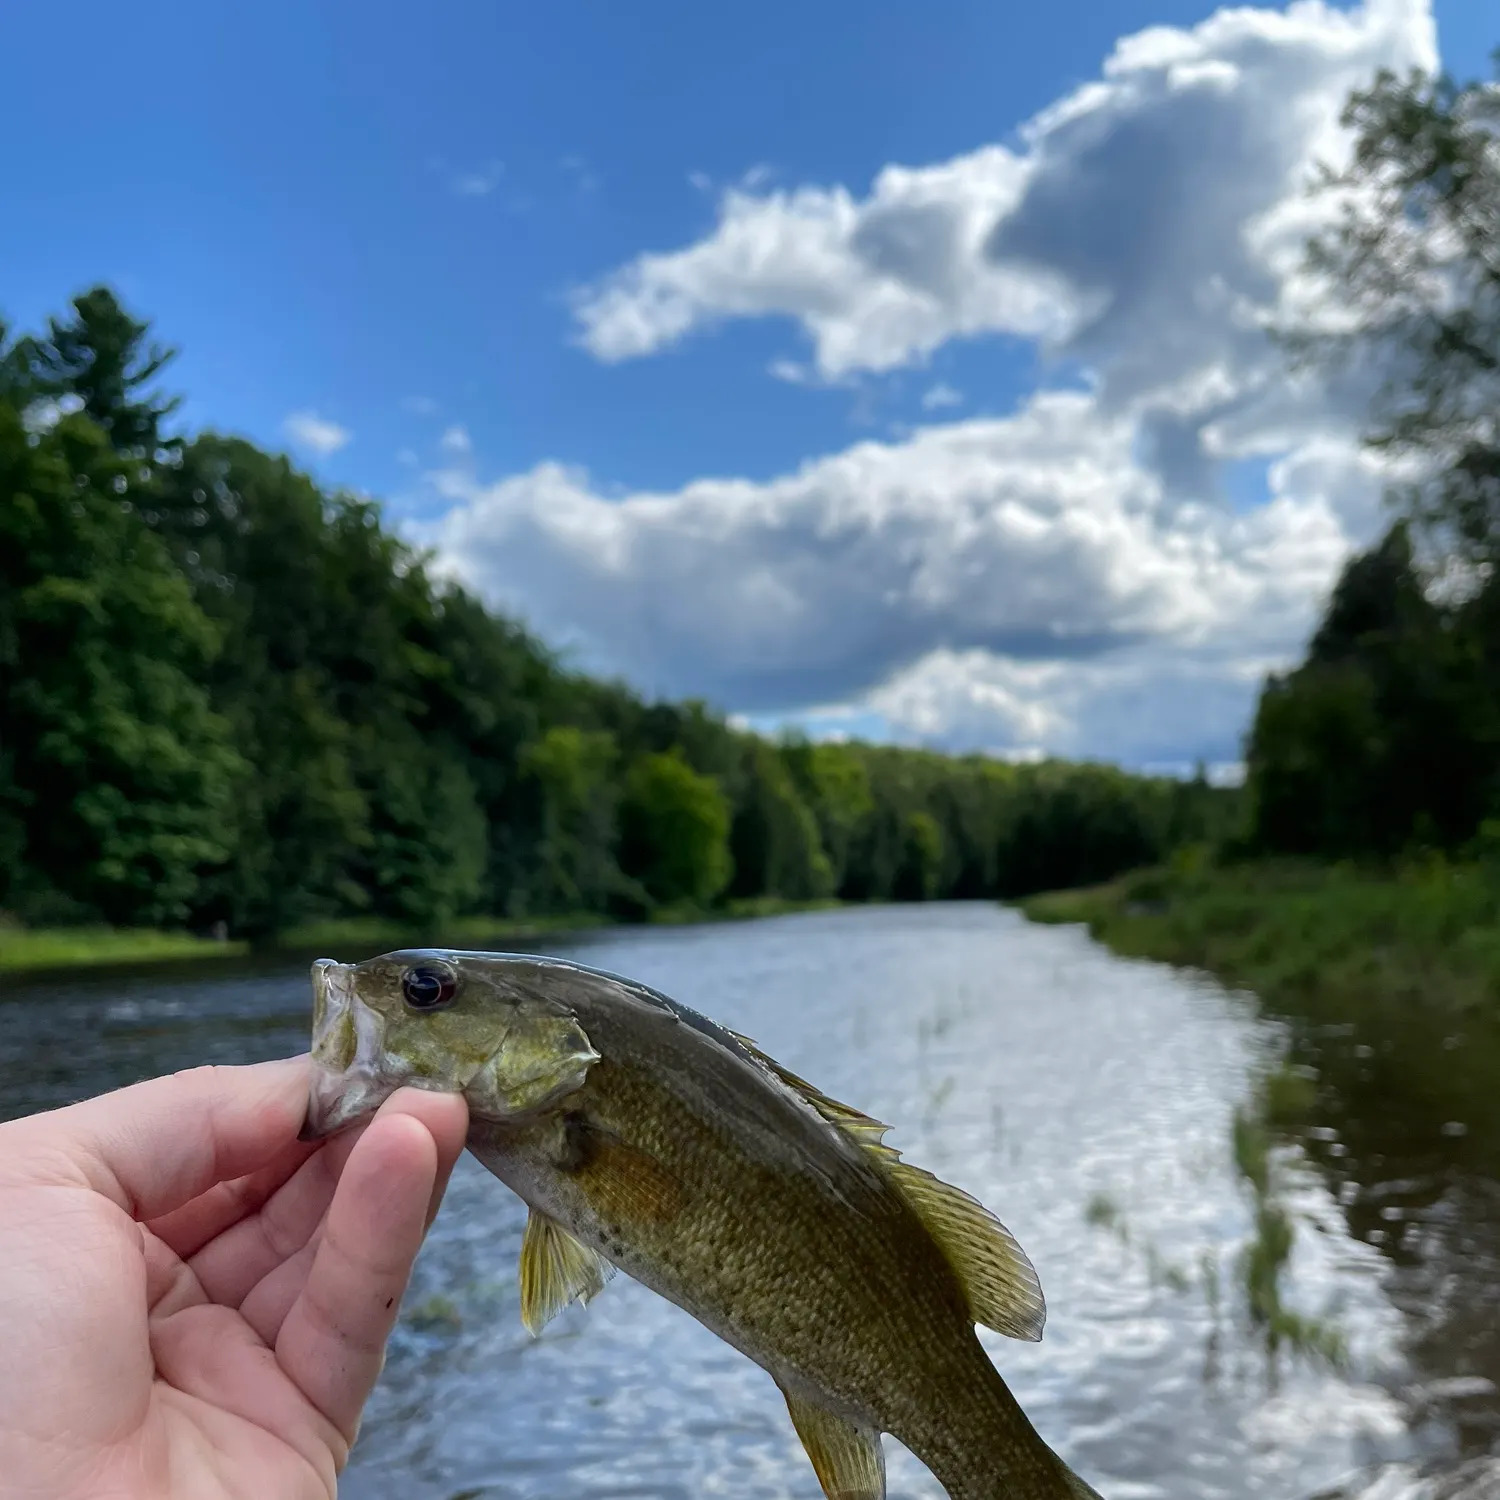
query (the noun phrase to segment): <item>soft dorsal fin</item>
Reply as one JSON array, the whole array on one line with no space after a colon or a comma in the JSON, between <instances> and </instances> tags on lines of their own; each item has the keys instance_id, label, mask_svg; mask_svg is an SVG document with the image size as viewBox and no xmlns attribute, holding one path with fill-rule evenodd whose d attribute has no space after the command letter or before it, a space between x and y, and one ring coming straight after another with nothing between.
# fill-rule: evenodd
<instances>
[{"instance_id":1,"label":"soft dorsal fin","mask_svg":"<svg viewBox=\"0 0 1500 1500\"><path fill-rule=\"evenodd\" d=\"M596 1252L581 1243L549 1217L532 1208L529 1214L521 1252L519 1276L522 1320L528 1331L537 1336L548 1321L576 1298L586 1303L601 1291L616 1269Z\"/></svg>"},{"instance_id":2,"label":"soft dorsal fin","mask_svg":"<svg viewBox=\"0 0 1500 1500\"><path fill-rule=\"evenodd\" d=\"M1034 1342L1041 1340L1046 1312L1039 1278L1026 1253L1008 1229L974 1197L921 1169L899 1160L889 1165L894 1181L940 1246L962 1285L974 1320L1008 1337Z\"/></svg>"},{"instance_id":3,"label":"soft dorsal fin","mask_svg":"<svg viewBox=\"0 0 1500 1500\"><path fill-rule=\"evenodd\" d=\"M882 1143L890 1127L826 1095L769 1057L751 1039L731 1033L756 1059L836 1127L844 1131L879 1162L940 1247L963 1287L973 1320L1009 1337L1035 1342L1041 1338L1045 1320L1045 1304L1038 1275L1016 1238L989 1210L965 1192L904 1161L896 1149Z\"/></svg>"},{"instance_id":4,"label":"soft dorsal fin","mask_svg":"<svg viewBox=\"0 0 1500 1500\"><path fill-rule=\"evenodd\" d=\"M782 1389L792 1421L828 1500L886 1500L884 1456L878 1431L857 1426L819 1406L795 1397Z\"/></svg>"}]
</instances>

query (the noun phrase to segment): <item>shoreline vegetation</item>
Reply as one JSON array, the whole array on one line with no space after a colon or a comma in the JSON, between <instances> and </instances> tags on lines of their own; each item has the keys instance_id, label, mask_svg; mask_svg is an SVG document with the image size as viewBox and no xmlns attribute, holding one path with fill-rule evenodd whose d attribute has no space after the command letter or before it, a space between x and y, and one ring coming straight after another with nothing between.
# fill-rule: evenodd
<instances>
[{"instance_id":1,"label":"shoreline vegetation","mask_svg":"<svg viewBox=\"0 0 1500 1500\"><path fill-rule=\"evenodd\" d=\"M1201 852L1183 851L1170 865L1136 872L1094 887L1039 894L1015 903L1029 919L1041 923L1086 925L1093 936L1117 954L1207 971L1229 985L1254 991L1271 1010L1301 1011L1312 997L1335 1008L1367 1013L1413 1007L1427 1012L1492 1015L1500 998L1500 863L1480 857L1459 861L1432 852L1385 867L1292 860L1265 860L1213 865Z\"/></svg>"},{"instance_id":2,"label":"shoreline vegetation","mask_svg":"<svg viewBox=\"0 0 1500 1500\"><path fill-rule=\"evenodd\" d=\"M185 932L145 928L71 927L28 929L0 925L0 980L17 975L45 977L46 973L85 967L115 968L182 960L225 960L257 954L299 954L330 949L333 957L360 958L407 945L431 944L434 935L403 923L374 918L349 918L311 922L279 934L274 941L261 945ZM645 923L624 924L599 913L586 911L516 919L470 916L443 923L438 935L445 946L488 946L508 942L533 942L554 935L632 926L675 926L738 921L837 908L849 904L832 899L793 900L769 896L732 901L715 909L683 905L655 909Z\"/></svg>"}]
</instances>

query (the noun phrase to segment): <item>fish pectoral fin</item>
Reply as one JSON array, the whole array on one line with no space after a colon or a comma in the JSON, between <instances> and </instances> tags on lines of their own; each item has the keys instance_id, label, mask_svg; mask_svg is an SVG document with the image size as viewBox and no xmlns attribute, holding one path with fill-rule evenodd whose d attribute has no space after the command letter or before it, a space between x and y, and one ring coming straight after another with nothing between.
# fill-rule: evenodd
<instances>
[{"instance_id":1,"label":"fish pectoral fin","mask_svg":"<svg viewBox=\"0 0 1500 1500\"><path fill-rule=\"evenodd\" d=\"M1041 1339L1047 1313L1038 1275L1026 1254L1009 1229L969 1194L902 1160L888 1167L895 1183L937 1243L959 1279L975 1321L1006 1336L1033 1342Z\"/></svg>"},{"instance_id":2,"label":"fish pectoral fin","mask_svg":"<svg viewBox=\"0 0 1500 1500\"><path fill-rule=\"evenodd\" d=\"M886 1491L884 1458L880 1435L876 1430L858 1426L820 1406L782 1390L794 1426L828 1500L885 1500Z\"/></svg>"},{"instance_id":3,"label":"fish pectoral fin","mask_svg":"<svg viewBox=\"0 0 1500 1500\"><path fill-rule=\"evenodd\" d=\"M522 1246L519 1276L522 1320L528 1331L537 1336L549 1320L575 1299L586 1303L601 1291L616 1269L595 1251L581 1243L549 1217L532 1208L529 1215Z\"/></svg>"}]
</instances>

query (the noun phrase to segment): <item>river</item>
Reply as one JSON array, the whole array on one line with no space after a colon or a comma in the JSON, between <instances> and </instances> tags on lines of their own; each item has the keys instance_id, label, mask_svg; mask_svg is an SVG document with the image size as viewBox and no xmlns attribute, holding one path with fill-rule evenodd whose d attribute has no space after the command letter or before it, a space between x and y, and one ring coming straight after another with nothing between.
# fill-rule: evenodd
<instances>
[{"instance_id":1,"label":"river","mask_svg":"<svg viewBox=\"0 0 1500 1500\"><path fill-rule=\"evenodd\" d=\"M616 931L554 941L552 950L644 981L750 1036L796 1072L894 1126L890 1140L911 1159L975 1193L1010 1225L1037 1265L1050 1306L1045 1340L1032 1347L985 1334L986 1345L1042 1434L1110 1500L1479 1500L1500 1488L1500 1042L1431 1017L1272 1016L1202 977L1112 957L1078 929L1031 926L1013 912L977 903L835 911L736 924ZM820 1493L771 1380L680 1312L621 1276L587 1309L571 1308L534 1341L519 1326L515 1272L525 1215L518 1200L465 1156L422 1257L341 1494L351 1500L615 1500L620 1497L816 1500ZM0 1115L19 1115L183 1065L281 1056L305 1048L310 1000L305 963L277 960L8 981L0 991ZM1305 1331L1273 1352L1251 1309L1244 1260L1271 1201L1295 1229L1277 1295ZM1273 1198L1259 1197L1233 1144L1236 1110L1268 1124ZM892 1500L939 1500L941 1492L915 1459L887 1439ZM1302 1079L1296 1119L1267 1108L1260 1077Z\"/></svg>"}]
</instances>

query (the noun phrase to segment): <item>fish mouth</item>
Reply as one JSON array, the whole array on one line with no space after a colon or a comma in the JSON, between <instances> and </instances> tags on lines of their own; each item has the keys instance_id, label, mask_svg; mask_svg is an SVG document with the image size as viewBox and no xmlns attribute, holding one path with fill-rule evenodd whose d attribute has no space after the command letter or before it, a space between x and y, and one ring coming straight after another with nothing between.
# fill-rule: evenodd
<instances>
[{"instance_id":1,"label":"fish mouth","mask_svg":"<svg viewBox=\"0 0 1500 1500\"><path fill-rule=\"evenodd\" d=\"M330 959L319 959L312 964L313 1011L312 1078L307 1112L298 1139L305 1142L324 1139L374 1114L384 1100L397 1090L402 1080L390 1076L384 1065L383 1022L379 1014L360 1000L351 982L352 968Z\"/></svg>"}]
</instances>

